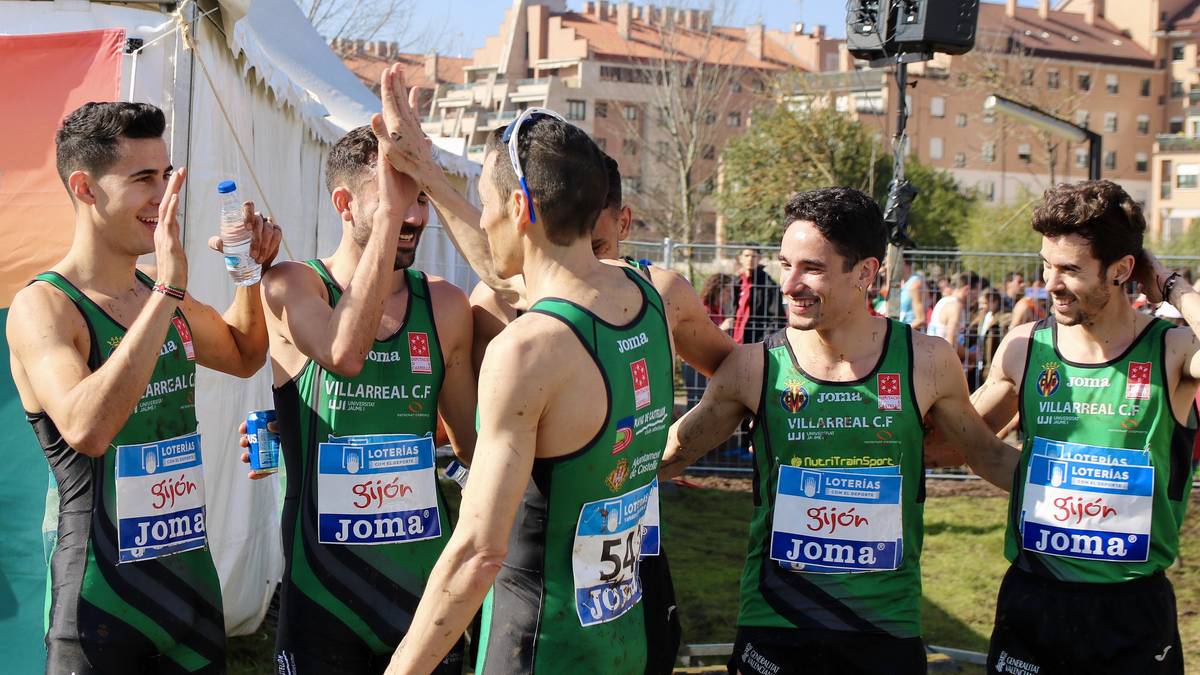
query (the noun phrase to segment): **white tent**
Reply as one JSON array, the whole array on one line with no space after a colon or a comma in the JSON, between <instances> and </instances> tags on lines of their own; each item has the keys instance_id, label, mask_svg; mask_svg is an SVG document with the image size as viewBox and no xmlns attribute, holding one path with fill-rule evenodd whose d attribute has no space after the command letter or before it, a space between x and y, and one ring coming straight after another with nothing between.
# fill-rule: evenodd
<instances>
[{"instance_id":1,"label":"white tent","mask_svg":"<svg viewBox=\"0 0 1200 675\"><path fill-rule=\"evenodd\" d=\"M291 0L226 0L196 4L184 1L173 14L154 4L120 5L74 0L37 1L0 0L0 32L17 35L124 27L128 37L145 40L142 49L124 58L121 98L153 103L166 110L173 165L189 167L183 213L185 243L190 262L189 290L200 299L223 310L232 298L232 289L219 256L207 249L207 238L217 230L216 183L233 177L243 198L250 199L283 226L288 254L300 260L332 251L340 237L340 225L324 187L323 162L331 143L347 130L367 123L380 102L333 54ZM197 410L204 439L210 546L221 578L227 631L235 636L256 630L283 569L278 518L280 480L247 481L236 444L236 424L248 411L272 407L268 368L247 381L200 369ZM476 277L455 251L433 216L418 253L417 266L469 290ZM443 164L473 194L479 166L443 152Z\"/></svg>"}]
</instances>

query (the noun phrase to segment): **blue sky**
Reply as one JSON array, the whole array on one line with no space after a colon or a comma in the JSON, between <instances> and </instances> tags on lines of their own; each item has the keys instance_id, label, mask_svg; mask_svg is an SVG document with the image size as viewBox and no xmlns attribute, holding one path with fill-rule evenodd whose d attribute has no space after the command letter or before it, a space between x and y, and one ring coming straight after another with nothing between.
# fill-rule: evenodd
<instances>
[{"instance_id":1,"label":"blue sky","mask_svg":"<svg viewBox=\"0 0 1200 675\"><path fill-rule=\"evenodd\" d=\"M496 33L511 0L441 0L437 2L418 0L412 4L416 14L411 19L415 31L431 27L436 31L444 31L444 37L438 41L444 54L470 57L475 49L482 46L487 37ZM840 37L844 34L845 0L731 0L734 13L733 25L743 25L760 20L770 28L787 29L797 20L812 25L824 24L831 35ZM585 0L568 0L568 6L576 10L582 9ZM672 3L679 6L704 6L705 2L678 2ZM1021 5L1036 6L1036 0L1019 0ZM671 4L670 0L657 0L654 4L662 5ZM413 45L411 51L423 51L419 45Z\"/></svg>"}]
</instances>

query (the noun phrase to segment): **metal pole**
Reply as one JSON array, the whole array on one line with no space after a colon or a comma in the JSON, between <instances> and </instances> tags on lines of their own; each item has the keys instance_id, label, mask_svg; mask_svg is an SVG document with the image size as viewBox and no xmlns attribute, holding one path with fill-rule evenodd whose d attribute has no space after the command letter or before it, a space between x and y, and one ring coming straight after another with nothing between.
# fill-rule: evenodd
<instances>
[{"instance_id":1,"label":"metal pole","mask_svg":"<svg viewBox=\"0 0 1200 675\"><path fill-rule=\"evenodd\" d=\"M1089 180L1098 180L1101 178L1102 146L1102 138L1100 134L1088 130L1087 133L1089 148Z\"/></svg>"},{"instance_id":2,"label":"metal pole","mask_svg":"<svg viewBox=\"0 0 1200 675\"><path fill-rule=\"evenodd\" d=\"M887 248L885 265L886 285L888 289L887 304L887 315L892 318L899 318L901 286L903 282L903 238L895 236L898 232L902 234L906 231L907 205L900 206L896 187L904 182L904 169L906 150L907 100L907 64L902 57L896 60L897 104L896 130L893 140L893 157L894 171L887 206L885 210L885 221L892 225ZM895 222L890 222L889 217L895 217Z\"/></svg>"}]
</instances>

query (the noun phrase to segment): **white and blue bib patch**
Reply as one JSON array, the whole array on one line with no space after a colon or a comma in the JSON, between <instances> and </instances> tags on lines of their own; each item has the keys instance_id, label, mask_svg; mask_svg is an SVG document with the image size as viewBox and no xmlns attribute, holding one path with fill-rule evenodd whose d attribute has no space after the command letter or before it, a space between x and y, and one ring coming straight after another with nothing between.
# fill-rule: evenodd
<instances>
[{"instance_id":1,"label":"white and blue bib patch","mask_svg":"<svg viewBox=\"0 0 1200 675\"><path fill-rule=\"evenodd\" d=\"M153 443L124 445L116 447L115 475L119 563L151 559L201 548L206 545L206 522L204 484L200 436L197 432Z\"/></svg>"}]
</instances>

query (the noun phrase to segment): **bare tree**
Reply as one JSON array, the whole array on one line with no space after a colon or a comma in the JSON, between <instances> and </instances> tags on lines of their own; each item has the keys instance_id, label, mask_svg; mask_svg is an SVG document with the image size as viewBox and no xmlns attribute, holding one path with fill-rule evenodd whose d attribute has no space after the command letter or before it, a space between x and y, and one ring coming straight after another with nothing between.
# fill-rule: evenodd
<instances>
[{"instance_id":1,"label":"bare tree","mask_svg":"<svg viewBox=\"0 0 1200 675\"><path fill-rule=\"evenodd\" d=\"M959 73L959 85L984 96L995 94L1040 110L1075 124L1081 123L1076 116L1089 96L1090 88L1099 84L1091 81L1088 91L1081 89L1078 84L1067 79L1067 68L1058 69L1050 64L1050 59L1038 56L1035 49L1024 44L1024 35L1016 30L980 30L975 50L961 58L962 69ZM1032 140L1030 164L1042 166L1049 178L1047 187L1056 184L1063 140L1046 132L1034 130L1025 125L1007 120L996 120L998 129L1006 141L1011 138Z\"/></svg>"},{"instance_id":2,"label":"bare tree","mask_svg":"<svg viewBox=\"0 0 1200 675\"><path fill-rule=\"evenodd\" d=\"M657 166L648 171L642 186L642 213L661 232L686 244L694 243L699 230L698 210L715 183L718 163L716 159L722 137L721 129L727 126L730 112L738 115L739 122L749 116L749 107L735 106L737 90L763 90L763 86L756 73L731 63L741 44L722 34L713 19L716 8L711 4L704 10L673 10L646 6L643 24L653 24L653 31L640 31L631 42L630 60L636 64L645 113L634 119L622 115L629 138L638 140ZM728 16L729 2L721 6L721 17ZM638 56L648 51L654 56Z\"/></svg>"},{"instance_id":3,"label":"bare tree","mask_svg":"<svg viewBox=\"0 0 1200 675\"><path fill-rule=\"evenodd\" d=\"M412 20L419 0L296 0L311 24L329 41L342 38L367 40L382 39L397 43L399 50L404 51L417 47L421 52L436 51L445 40L445 32L450 25L449 21L431 21L428 25L419 26ZM447 2L447 17L451 8Z\"/></svg>"}]
</instances>

